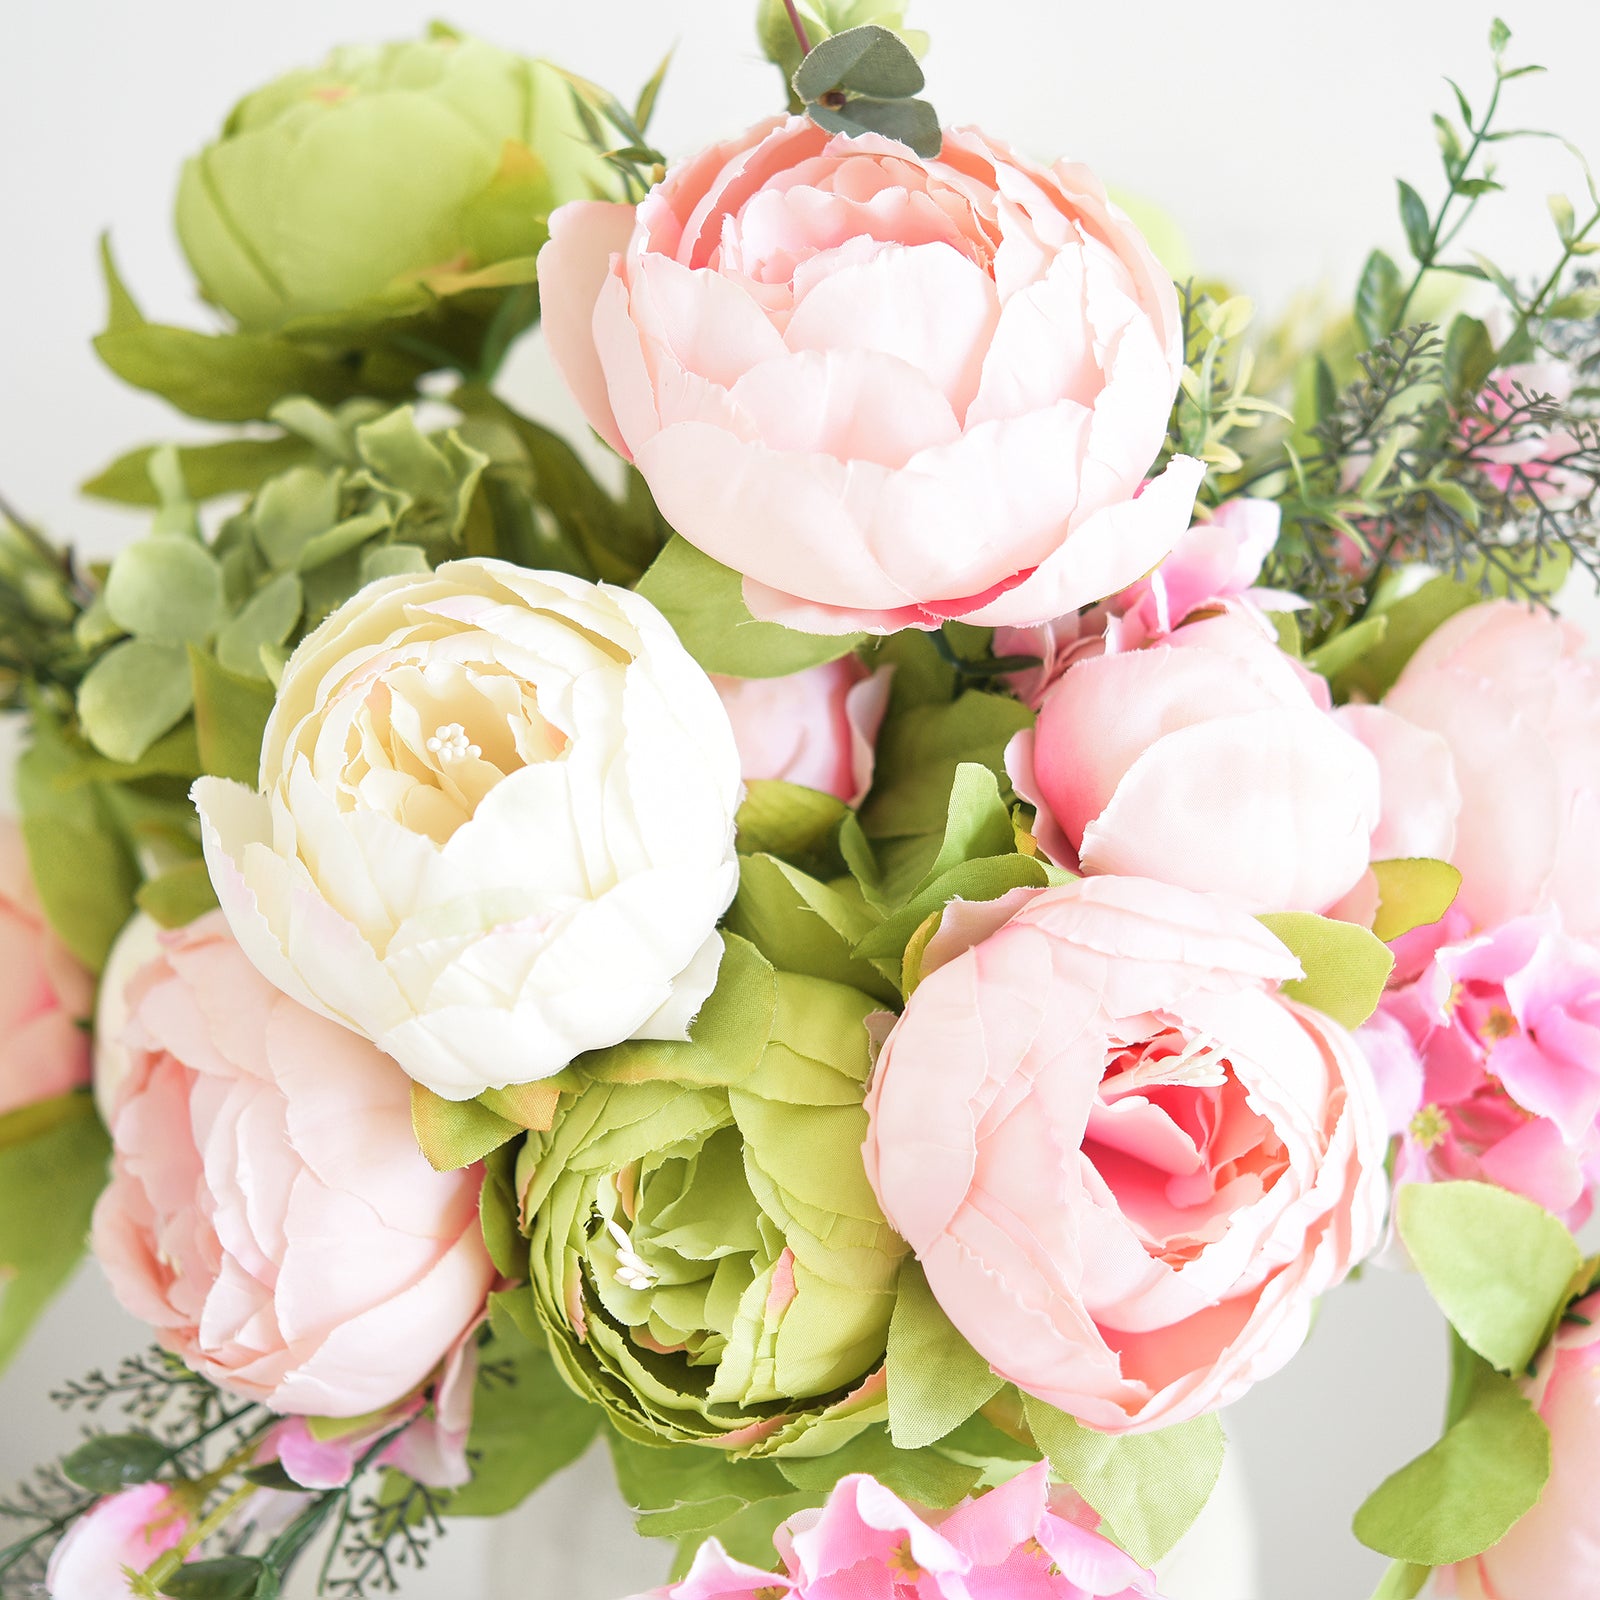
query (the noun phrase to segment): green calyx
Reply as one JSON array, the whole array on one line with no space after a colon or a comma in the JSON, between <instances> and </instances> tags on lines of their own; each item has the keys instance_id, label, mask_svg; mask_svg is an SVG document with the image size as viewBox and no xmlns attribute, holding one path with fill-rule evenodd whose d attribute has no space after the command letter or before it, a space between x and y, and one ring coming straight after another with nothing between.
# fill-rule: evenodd
<instances>
[{"instance_id":1,"label":"green calyx","mask_svg":"<svg viewBox=\"0 0 1600 1600\"><path fill-rule=\"evenodd\" d=\"M825 1454L885 1415L881 1368L905 1245L889 1228L866 1179L859 1152L867 1131L862 1099L870 1064L866 1019L879 1002L846 984L773 969L752 945L732 936L719 986L689 1045L628 1045L584 1059L579 1090L564 1096L549 1133L531 1132L516 1165L515 1186L527 1224L532 1297L562 1372L578 1391L602 1403L620 1434L644 1443L698 1443L748 1455Z\"/></svg>"},{"instance_id":2,"label":"green calyx","mask_svg":"<svg viewBox=\"0 0 1600 1600\"><path fill-rule=\"evenodd\" d=\"M336 50L317 68L292 72L248 96L231 112L219 138L185 166L175 212L180 239L206 297L230 313L245 331L269 331L328 320L379 320L426 310L434 295L456 292L477 274L483 287L505 287L507 267L527 268L514 281L532 281L532 260L546 239L548 214L566 200L615 195L616 177L585 141L566 77L553 67L438 28L421 40Z\"/></svg>"}]
</instances>

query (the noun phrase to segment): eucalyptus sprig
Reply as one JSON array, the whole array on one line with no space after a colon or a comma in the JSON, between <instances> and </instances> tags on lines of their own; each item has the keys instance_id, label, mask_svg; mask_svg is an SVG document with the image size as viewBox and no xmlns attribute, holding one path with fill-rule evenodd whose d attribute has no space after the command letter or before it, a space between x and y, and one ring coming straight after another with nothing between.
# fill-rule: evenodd
<instances>
[{"instance_id":1,"label":"eucalyptus sprig","mask_svg":"<svg viewBox=\"0 0 1600 1600\"><path fill-rule=\"evenodd\" d=\"M814 122L830 133L858 136L875 133L904 143L925 159L935 159L943 145L938 115L930 103L917 97L925 85L925 76L910 46L894 30L872 22L837 33L812 46L798 11L788 10L804 54L791 80L792 94Z\"/></svg>"}]
</instances>

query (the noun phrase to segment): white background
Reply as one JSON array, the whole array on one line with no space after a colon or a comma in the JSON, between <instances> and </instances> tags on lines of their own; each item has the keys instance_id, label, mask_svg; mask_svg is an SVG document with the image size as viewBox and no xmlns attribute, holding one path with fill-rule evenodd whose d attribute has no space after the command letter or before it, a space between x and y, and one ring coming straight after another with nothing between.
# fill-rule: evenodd
<instances>
[{"instance_id":1,"label":"white background","mask_svg":"<svg viewBox=\"0 0 1600 1600\"><path fill-rule=\"evenodd\" d=\"M1212 1L919 0L912 19L933 32L929 94L947 122L973 122L1037 155L1086 159L1112 184L1164 205L1188 231L1198 265L1281 309L1301 288L1343 297L1373 243L1400 251L1392 178L1403 174L1431 199L1438 177L1429 113L1450 108L1444 73L1481 100L1491 6L1479 0ZM0 492L55 533L103 552L131 531L125 514L78 500L72 486L121 450L153 438L201 436L204 431L101 372L87 345L103 313L93 245L109 227L128 280L152 317L204 326L168 226L177 169L246 89L343 41L402 35L436 12L425 0L0 0ZM1375 1273L1331 1296L1305 1354L1235 1409L1228 1422L1258 1511L1266 1600L1360 1600L1383 1565L1349 1538L1347 1519L1367 1489L1435 1435L1442 1390L1442 1332L1416 1283ZM775 109L778 83L752 44L752 0L455 0L448 20L506 45L553 58L630 96L670 45L679 49L654 132L664 149L679 154ZM9 1479L69 1436L43 1396L51 1383L138 1345L140 1334L85 1277L0 1386L0 1479ZM1552 73L1512 87L1510 122L1557 128L1600 158L1600 7L1587 0L1503 0L1517 58L1546 62ZM558 1554L538 1556L531 1530L514 1539L528 1559L503 1592L527 1600L612 1600L651 1571L618 1537L603 1475L596 1469L547 1509L542 1527ZM1549 145L1501 148L1516 197L1487 201L1476 243L1512 269L1536 271L1553 246L1543 196L1554 187L1582 194L1572 162ZM421 1595L486 1596L483 1535L455 1534ZM513 398L553 420L567 418L535 348L516 358L505 380Z\"/></svg>"}]
</instances>

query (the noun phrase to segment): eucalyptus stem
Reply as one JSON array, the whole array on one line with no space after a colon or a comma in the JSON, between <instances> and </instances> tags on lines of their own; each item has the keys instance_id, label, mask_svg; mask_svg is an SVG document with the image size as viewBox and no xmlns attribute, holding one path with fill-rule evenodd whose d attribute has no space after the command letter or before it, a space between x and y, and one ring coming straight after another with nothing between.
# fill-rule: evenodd
<instances>
[{"instance_id":1,"label":"eucalyptus stem","mask_svg":"<svg viewBox=\"0 0 1600 1600\"><path fill-rule=\"evenodd\" d=\"M796 0L783 0L783 4L800 47L803 57L810 52L812 45L807 28L797 8Z\"/></svg>"}]
</instances>

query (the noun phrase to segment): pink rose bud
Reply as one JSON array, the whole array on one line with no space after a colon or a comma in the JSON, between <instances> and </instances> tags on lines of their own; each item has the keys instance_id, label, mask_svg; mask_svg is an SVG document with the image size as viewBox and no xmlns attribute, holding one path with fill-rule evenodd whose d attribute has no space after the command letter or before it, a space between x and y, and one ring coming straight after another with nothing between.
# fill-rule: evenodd
<instances>
[{"instance_id":1,"label":"pink rose bud","mask_svg":"<svg viewBox=\"0 0 1600 1600\"><path fill-rule=\"evenodd\" d=\"M363 1038L284 996L256 972L216 913L164 938L164 951L128 985L127 1070L112 1110L113 1174L95 1213L93 1247L124 1307L153 1326L164 1345L213 1383L283 1413L349 1417L391 1406L422 1384L480 1314L494 1274L478 1226L479 1170L435 1173L417 1149L410 1121L410 1082L394 1062Z\"/></svg>"},{"instance_id":2,"label":"pink rose bud","mask_svg":"<svg viewBox=\"0 0 1600 1600\"><path fill-rule=\"evenodd\" d=\"M52 1554L46 1576L46 1589L55 1600L124 1600L133 1593L126 1571L142 1572L163 1555L177 1546L190 1530L190 1518L165 1485L146 1482L101 1500L71 1526Z\"/></svg>"},{"instance_id":3,"label":"pink rose bud","mask_svg":"<svg viewBox=\"0 0 1600 1600\"><path fill-rule=\"evenodd\" d=\"M871 672L855 656L848 656L784 677L764 679L740 679L713 675L712 679L732 724L745 780L780 780L827 792L851 805L859 805L872 785L876 739L887 707L892 667Z\"/></svg>"},{"instance_id":4,"label":"pink rose bud","mask_svg":"<svg viewBox=\"0 0 1600 1600\"><path fill-rule=\"evenodd\" d=\"M843 1477L820 1509L801 1512L779 1528L774 1539L786 1570L776 1574L731 1559L714 1539L702 1547L687 1577L634 1600L768 1600L789 1594L797 1600L873 1600L904 1595L910 1600L1109 1600L1158 1600L1154 1576L1094 1529L1098 1519L1069 1489L1051 1489L1044 1463L942 1514L911 1506L867 1474Z\"/></svg>"},{"instance_id":5,"label":"pink rose bud","mask_svg":"<svg viewBox=\"0 0 1600 1600\"><path fill-rule=\"evenodd\" d=\"M1115 593L1156 566L1186 529L1203 465L1182 456L1144 485L1162 445L1184 358L1176 290L1138 231L1083 166L1038 167L972 130L949 131L932 161L889 139L834 137L799 117L770 120L675 167L637 208L588 202L558 209L538 265L546 333L556 362L596 430L641 470L666 518L691 544L745 576L745 600L757 615L816 633L931 627L952 616L980 624L1038 624Z\"/></svg>"},{"instance_id":6,"label":"pink rose bud","mask_svg":"<svg viewBox=\"0 0 1600 1600\"><path fill-rule=\"evenodd\" d=\"M0 818L0 1115L68 1092L89 1081L91 1044L83 1023L91 1011L94 979L63 945L44 918L30 871L20 827L9 818Z\"/></svg>"},{"instance_id":7,"label":"pink rose bud","mask_svg":"<svg viewBox=\"0 0 1600 1600\"><path fill-rule=\"evenodd\" d=\"M1328 714L1325 684L1288 657L1246 617L1220 616L1185 625L1160 646L1077 660L1045 697L1036 728L1018 736L1007 751L1007 768L1019 793L1036 806L1039 845L1055 862L1074 871L1146 876L1203 892L1232 895L1256 911L1324 911L1354 886L1369 866L1371 836L1380 819L1379 769L1373 755Z\"/></svg>"},{"instance_id":8,"label":"pink rose bud","mask_svg":"<svg viewBox=\"0 0 1600 1600\"><path fill-rule=\"evenodd\" d=\"M1001 907L970 906L945 916L977 943L935 938L924 953L924 975L882 1049L868 1101L867 1171L887 1217L911 1244L945 1313L999 1376L1101 1431L1161 1428L1222 1407L1285 1364L1304 1342L1316 1298L1339 1283L1379 1239L1386 1195L1384 1114L1367 1063L1347 1033L1324 1015L1282 998L1277 985L1300 974L1299 963L1263 925L1234 902L1135 877L1102 877L1011 895Z\"/></svg>"},{"instance_id":9,"label":"pink rose bud","mask_svg":"<svg viewBox=\"0 0 1600 1600\"><path fill-rule=\"evenodd\" d=\"M1489 929L1528 913L1558 908L1569 934L1600 937L1600 664L1587 650L1583 629L1528 604L1497 601L1469 607L1444 622L1420 647L1385 700L1385 706L1411 723L1441 735L1450 748L1462 800L1452 861L1464 877L1455 906L1475 929Z\"/></svg>"},{"instance_id":10,"label":"pink rose bud","mask_svg":"<svg viewBox=\"0 0 1600 1600\"><path fill-rule=\"evenodd\" d=\"M1450 1571L1459 1600L1600 1600L1600 1502L1595 1489L1600 1480L1600 1294L1578 1302L1537 1364L1535 1376L1523 1386L1551 1432L1552 1471L1538 1501L1493 1547Z\"/></svg>"}]
</instances>

